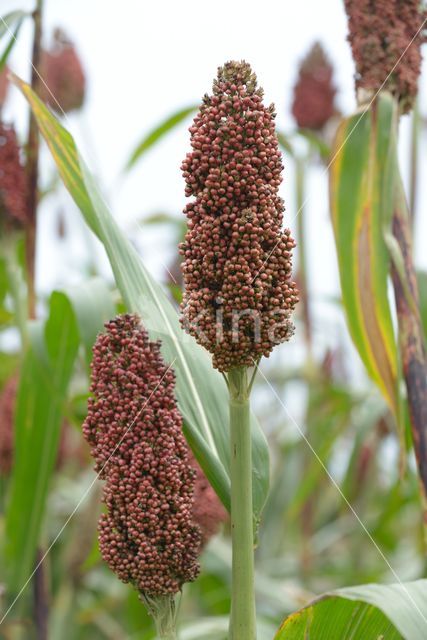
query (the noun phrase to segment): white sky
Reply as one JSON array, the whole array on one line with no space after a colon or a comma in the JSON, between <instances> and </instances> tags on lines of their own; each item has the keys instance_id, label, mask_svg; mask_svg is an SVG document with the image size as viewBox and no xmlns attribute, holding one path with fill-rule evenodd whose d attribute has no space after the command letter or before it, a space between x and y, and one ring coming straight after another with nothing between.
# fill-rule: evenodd
<instances>
[{"instance_id":1,"label":"white sky","mask_svg":"<svg viewBox=\"0 0 427 640\"><path fill-rule=\"evenodd\" d=\"M245 59L250 62L265 90L266 100L275 102L278 113L277 124L284 131L291 129L290 105L298 62L315 40L322 42L334 64L339 106L344 113L350 113L355 105L353 90L353 65L346 37L346 22L342 0L273 1L221 0L202 2L193 0L153 2L138 0L45 0L45 43L49 42L53 28L62 25L75 42L87 72L89 86L88 97L83 113L71 116L65 123L74 135L90 166L98 176L117 219L135 237L135 221L157 210L179 215L185 203L180 164L189 147L187 126L183 125L146 156L127 177L120 179L120 173L131 151L144 134L161 119L181 107L197 102L210 87L218 66L229 59ZM42 208L38 260L38 284L43 291L80 279L88 245L82 233L83 226L67 194L47 200ZM338 275L328 210L327 183L323 170L313 171L309 184L307 217L310 286L319 302L337 293ZM170 253L170 244L165 237L144 228L136 240L146 263L159 275ZM28 23L22 30L10 64L24 78L29 78L29 49L32 29ZM70 223L71 239L66 250L52 235L59 201ZM295 215L291 161L285 158L285 178L282 190L288 213L287 224ZM24 132L27 115L24 100L14 91L6 110L6 117L15 119ZM417 232L417 259L427 268L427 253L422 239L427 237L427 215ZM427 167L424 159L421 167L419 220L426 201ZM33 8L29 0L1 0L1 14L17 8ZM402 159L407 157L408 122L403 122ZM422 105L426 103L426 85L422 83ZM319 315L328 314L327 307L321 306Z\"/></svg>"}]
</instances>

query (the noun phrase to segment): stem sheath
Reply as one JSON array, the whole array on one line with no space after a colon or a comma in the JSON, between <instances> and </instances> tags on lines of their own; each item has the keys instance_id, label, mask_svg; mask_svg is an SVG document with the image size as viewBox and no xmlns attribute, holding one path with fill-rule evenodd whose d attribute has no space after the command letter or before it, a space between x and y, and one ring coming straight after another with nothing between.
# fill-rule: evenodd
<instances>
[{"instance_id":1,"label":"stem sheath","mask_svg":"<svg viewBox=\"0 0 427 640\"><path fill-rule=\"evenodd\" d=\"M297 224L298 260L298 269L297 274L298 286L300 294L301 310L303 320L305 341L308 355L310 360L312 355L312 334L311 311L309 301L307 278L306 236L305 221L306 212L304 208L305 202L305 159L299 158L296 161L295 175L296 185Z\"/></svg>"},{"instance_id":2,"label":"stem sheath","mask_svg":"<svg viewBox=\"0 0 427 640\"><path fill-rule=\"evenodd\" d=\"M230 464L231 486L231 523L232 545L232 600L230 624L230 640L256 640L256 624L254 586L253 511L252 498L252 464L248 377L246 367L232 369L228 375L230 398L230 444L231 460Z\"/></svg>"},{"instance_id":3,"label":"stem sheath","mask_svg":"<svg viewBox=\"0 0 427 640\"><path fill-rule=\"evenodd\" d=\"M177 610L174 596L152 596L145 594L141 594L140 597L153 619L156 628L157 638L159 640L177 640L176 624Z\"/></svg>"},{"instance_id":4,"label":"stem sheath","mask_svg":"<svg viewBox=\"0 0 427 640\"><path fill-rule=\"evenodd\" d=\"M39 194L38 187L39 134L36 120L30 108L30 114L26 164L28 191L28 222L26 226L26 255L28 286L28 310L30 319L35 319L36 313L35 276L36 242L37 210ZM38 94L40 85L39 70L42 50L41 46L42 34L42 14L43 0L37 0L36 8L33 13L34 33L32 55L32 64L31 87L34 92Z\"/></svg>"}]
</instances>

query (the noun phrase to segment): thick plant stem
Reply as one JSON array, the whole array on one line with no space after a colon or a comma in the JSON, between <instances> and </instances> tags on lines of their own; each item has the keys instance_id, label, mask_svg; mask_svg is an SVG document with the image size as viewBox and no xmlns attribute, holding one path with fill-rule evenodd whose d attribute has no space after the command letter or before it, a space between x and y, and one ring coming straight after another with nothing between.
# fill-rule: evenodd
<instances>
[{"instance_id":1,"label":"thick plant stem","mask_svg":"<svg viewBox=\"0 0 427 640\"><path fill-rule=\"evenodd\" d=\"M417 200L418 170L418 166L419 144L418 144L420 133L420 116L418 100L415 103L412 115L412 123L410 149L410 173L409 180L410 178L409 187L409 211L411 219L412 229L415 225L415 221Z\"/></svg>"},{"instance_id":2,"label":"thick plant stem","mask_svg":"<svg viewBox=\"0 0 427 640\"><path fill-rule=\"evenodd\" d=\"M230 627L230 640L256 640L256 624L254 586L253 508L252 501L252 466L249 397L247 369L242 367L230 370L228 376L230 399L230 439L231 511L232 559L232 597Z\"/></svg>"},{"instance_id":3,"label":"thick plant stem","mask_svg":"<svg viewBox=\"0 0 427 640\"><path fill-rule=\"evenodd\" d=\"M403 276L406 282L406 290L396 267L392 266L392 278L394 289L399 329L399 344L404 377L406 384L408 402L413 441L421 484L424 513L425 536L427 541L427 459L426 455L427 447L427 359L421 318L419 308L419 297L415 270L412 257L412 248L410 218L402 185L399 179L392 222L393 234L400 248L403 259L404 272Z\"/></svg>"},{"instance_id":4,"label":"thick plant stem","mask_svg":"<svg viewBox=\"0 0 427 640\"><path fill-rule=\"evenodd\" d=\"M308 292L307 277L305 214L304 208L305 200L305 186L304 159L298 158L296 162L295 172L296 188L297 223L298 261L298 265L297 278L300 295L301 311L303 319L305 339L308 357L311 359L312 353L312 329L311 316Z\"/></svg>"},{"instance_id":5,"label":"thick plant stem","mask_svg":"<svg viewBox=\"0 0 427 640\"><path fill-rule=\"evenodd\" d=\"M31 109L28 135L26 167L28 190L28 222L26 226L26 254L28 289L28 310L30 318L35 318L36 312L35 279L35 266L37 207L39 194L38 187L39 134L36 120ZM33 14L34 32L32 55L32 64L31 87L35 93L39 93L40 80L39 73L41 56L42 22L42 10L43 0L38 0Z\"/></svg>"}]
</instances>

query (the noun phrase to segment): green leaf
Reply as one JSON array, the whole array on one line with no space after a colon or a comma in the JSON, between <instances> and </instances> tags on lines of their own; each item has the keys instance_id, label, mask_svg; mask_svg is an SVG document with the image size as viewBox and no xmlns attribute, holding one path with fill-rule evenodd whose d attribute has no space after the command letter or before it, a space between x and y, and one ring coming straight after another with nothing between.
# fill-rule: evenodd
<instances>
[{"instance_id":1,"label":"green leaf","mask_svg":"<svg viewBox=\"0 0 427 640\"><path fill-rule=\"evenodd\" d=\"M317 640L399 640L420 640L427 637L427 579L407 583L386 585L371 584L341 589L327 594L285 619L274 640L306 640L310 638Z\"/></svg>"},{"instance_id":2,"label":"green leaf","mask_svg":"<svg viewBox=\"0 0 427 640\"><path fill-rule=\"evenodd\" d=\"M177 398L184 421L185 435L196 457L213 487L228 510L230 505L228 405L228 392L222 376L212 368L210 355L190 336L181 329L177 312L168 299L162 287L148 273L134 248L120 230L99 194L93 180L79 154L72 137L60 124L25 83L16 78L18 85L28 100L35 115L41 132L47 142L56 163L62 179L88 224L104 245L114 273L117 285L129 310L140 316L152 339L161 339L163 357L177 372ZM268 446L257 421L253 418L252 422L253 478L253 491L255 518L259 517L267 495L269 479Z\"/></svg>"},{"instance_id":3,"label":"green leaf","mask_svg":"<svg viewBox=\"0 0 427 640\"><path fill-rule=\"evenodd\" d=\"M9 13L0 17L0 38L3 38L4 35L9 33L13 25L15 25L23 20L26 16L30 15L27 11L17 10Z\"/></svg>"},{"instance_id":4,"label":"green leaf","mask_svg":"<svg viewBox=\"0 0 427 640\"><path fill-rule=\"evenodd\" d=\"M64 291L71 303L78 322L81 341L83 344L88 365L90 364L92 357L92 348L98 334L102 328L102 322L106 321L114 317L116 310L111 293L102 278L95 277L76 286L69 287Z\"/></svg>"},{"instance_id":5,"label":"green leaf","mask_svg":"<svg viewBox=\"0 0 427 640\"><path fill-rule=\"evenodd\" d=\"M397 349L387 292L390 258L384 235L385 222L391 219L390 209L393 200L384 196L388 193L393 194L394 186L388 163L394 132L396 113L396 102L387 94L380 94L376 103L376 109L354 115L342 121L338 129L331 168L331 208L339 266L343 302L352 339L370 376L379 387L398 423L402 422L398 382L399 375Z\"/></svg>"},{"instance_id":6,"label":"green leaf","mask_svg":"<svg viewBox=\"0 0 427 640\"><path fill-rule=\"evenodd\" d=\"M294 151L292 145L288 136L282 132L278 131L277 132L277 136L279 144L283 151L287 152L292 158L294 155Z\"/></svg>"},{"instance_id":7,"label":"green leaf","mask_svg":"<svg viewBox=\"0 0 427 640\"><path fill-rule=\"evenodd\" d=\"M34 322L30 327L30 344L23 361L16 404L14 460L11 488L7 506L5 532L6 536L5 553L9 574L8 587L13 593L21 588L32 572L36 549L40 535L50 479L54 469L68 388L79 346L81 336L86 349L90 348L93 338L114 311L111 295L97 278L73 289L67 294L58 291L51 294L48 320Z\"/></svg>"},{"instance_id":8,"label":"green leaf","mask_svg":"<svg viewBox=\"0 0 427 640\"><path fill-rule=\"evenodd\" d=\"M6 64L10 54L15 44L16 44L18 35L25 16L25 14L19 18L15 27L14 31L11 33L9 41L4 50L0 58L0 73L2 72Z\"/></svg>"},{"instance_id":9,"label":"green leaf","mask_svg":"<svg viewBox=\"0 0 427 640\"><path fill-rule=\"evenodd\" d=\"M169 116L158 124L146 134L142 140L134 150L131 155L124 170L130 170L142 156L162 138L184 120L188 118L192 114L197 111L198 107L196 104L182 109Z\"/></svg>"},{"instance_id":10,"label":"green leaf","mask_svg":"<svg viewBox=\"0 0 427 640\"><path fill-rule=\"evenodd\" d=\"M330 156L331 150L328 144L317 134L313 131L308 129L299 129L298 133L308 141L312 150L318 153L323 160L327 160Z\"/></svg>"},{"instance_id":11,"label":"green leaf","mask_svg":"<svg viewBox=\"0 0 427 640\"><path fill-rule=\"evenodd\" d=\"M38 322L31 325L30 342L22 367L16 407L14 461L10 496L6 518L6 555L9 572L8 587L12 592L21 589L32 571L50 479L55 463L66 393L79 343L77 326L70 302L63 294L53 293L50 302L50 313L46 323Z\"/></svg>"}]
</instances>

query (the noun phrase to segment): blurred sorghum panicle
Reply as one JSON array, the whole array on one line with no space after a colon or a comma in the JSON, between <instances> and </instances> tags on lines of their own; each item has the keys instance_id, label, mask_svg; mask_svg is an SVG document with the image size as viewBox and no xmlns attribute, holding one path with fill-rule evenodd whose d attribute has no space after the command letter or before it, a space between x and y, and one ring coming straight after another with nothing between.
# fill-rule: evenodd
<instances>
[{"instance_id":1,"label":"blurred sorghum panicle","mask_svg":"<svg viewBox=\"0 0 427 640\"><path fill-rule=\"evenodd\" d=\"M172 595L178 592L184 582L192 581L197 577L199 569L197 558L200 547L200 530L193 524L192 515L195 472L189 464L186 442L182 433L182 421L174 396L175 377L173 372L162 360L159 343L150 342L147 333L136 316L122 315L106 324L106 332L99 335L93 350L91 391L93 395L89 401L88 414L83 426L83 433L91 448L96 470L105 482L103 497L106 509L99 522L99 540L102 557L122 581L131 583L142 595L149 598Z\"/></svg>"},{"instance_id":2,"label":"blurred sorghum panicle","mask_svg":"<svg viewBox=\"0 0 427 640\"><path fill-rule=\"evenodd\" d=\"M43 81L40 88L40 96L56 113L68 112L81 108L85 99L86 81L85 74L79 57L73 44L61 29L55 29L54 34L54 44L51 50L43 52L41 63L41 74Z\"/></svg>"},{"instance_id":3,"label":"blurred sorghum panicle","mask_svg":"<svg viewBox=\"0 0 427 640\"><path fill-rule=\"evenodd\" d=\"M18 378L15 376L8 380L1 391L0 396L0 476L8 476L11 470L13 463L13 447L14 443L13 434L15 403L18 384Z\"/></svg>"},{"instance_id":4,"label":"blurred sorghum panicle","mask_svg":"<svg viewBox=\"0 0 427 640\"><path fill-rule=\"evenodd\" d=\"M6 382L0 393L0 476L8 476L12 469L14 457L14 419L19 381L19 377L15 375ZM81 439L77 446L71 438L72 434L71 424L64 422L62 427L56 461L56 469L60 469L64 465L71 459L79 463L81 467L86 460L86 453L81 446Z\"/></svg>"},{"instance_id":5,"label":"blurred sorghum panicle","mask_svg":"<svg viewBox=\"0 0 427 640\"><path fill-rule=\"evenodd\" d=\"M27 181L24 167L21 161L21 151L18 144L16 133L12 125L6 125L0 121L0 219L3 224L16 225L25 224L28 218L27 211Z\"/></svg>"},{"instance_id":6,"label":"blurred sorghum panicle","mask_svg":"<svg viewBox=\"0 0 427 640\"><path fill-rule=\"evenodd\" d=\"M249 65L244 61L227 63L219 69L213 84L213 95L205 95L202 106L190 129L192 150L182 164L187 196L196 196L185 208L189 229L179 250L184 257L182 266L185 288L182 306L184 328L213 354L213 365L222 372L240 366L250 366L263 355L267 357L275 345L288 339L294 333L290 315L297 301L296 286L291 280L291 252L295 244L288 229L282 231L284 204L278 193L283 167L274 126L275 113L273 105L266 107L262 101L263 93Z\"/></svg>"},{"instance_id":7,"label":"blurred sorghum panicle","mask_svg":"<svg viewBox=\"0 0 427 640\"><path fill-rule=\"evenodd\" d=\"M426 31L419 30L427 14L420 0L344 0L348 18L349 38L356 67L356 88L374 93L383 87L387 89L400 100L402 112L410 111L417 92L417 87L421 66L421 45L425 40Z\"/></svg>"},{"instance_id":8,"label":"blurred sorghum panicle","mask_svg":"<svg viewBox=\"0 0 427 640\"><path fill-rule=\"evenodd\" d=\"M8 69L9 68L5 67L0 72L0 110L3 105L6 99L8 88L9 83L8 78Z\"/></svg>"},{"instance_id":9,"label":"blurred sorghum panicle","mask_svg":"<svg viewBox=\"0 0 427 640\"><path fill-rule=\"evenodd\" d=\"M318 130L322 129L336 112L334 101L336 90L332 82L333 68L320 43L315 43L300 65L298 78L294 90L294 96L292 108L292 113L299 128Z\"/></svg>"},{"instance_id":10,"label":"blurred sorghum panicle","mask_svg":"<svg viewBox=\"0 0 427 640\"><path fill-rule=\"evenodd\" d=\"M194 495L194 501L192 513L194 522L199 526L202 537L202 547L204 547L208 542L219 530L221 524L227 520L228 516L226 511L191 451L189 450L190 465L196 472Z\"/></svg>"}]
</instances>

